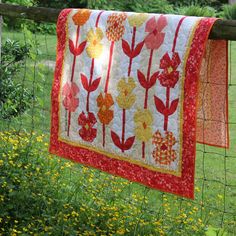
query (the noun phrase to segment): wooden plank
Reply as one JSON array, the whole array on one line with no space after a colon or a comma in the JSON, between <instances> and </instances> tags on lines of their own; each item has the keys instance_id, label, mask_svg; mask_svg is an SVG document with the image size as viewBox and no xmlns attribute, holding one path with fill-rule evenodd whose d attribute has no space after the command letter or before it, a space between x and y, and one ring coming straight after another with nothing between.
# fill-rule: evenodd
<instances>
[{"instance_id":1,"label":"wooden plank","mask_svg":"<svg viewBox=\"0 0 236 236\"><path fill-rule=\"evenodd\" d=\"M219 40L220 39L224 39L229 40L236 41L236 20L217 20L214 24L210 33L209 38L211 39L215 39Z\"/></svg>"},{"instance_id":2,"label":"wooden plank","mask_svg":"<svg viewBox=\"0 0 236 236\"><path fill-rule=\"evenodd\" d=\"M37 22L46 22L55 23L57 20L57 18L61 10L59 9L48 8L40 7L29 7L16 5L10 4L0 3L0 15L7 16L14 18L24 18L36 21Z\"/></svg>"},{"instance_id":3,"label":"wooden plank","mask_svg":"<svg viewBox=\"0 0 236 236\"><path fill-rule=\"evenodd\" d=\"M2 42L1 44L2 40L1 42L2 37L1 39L2 35L2 22L3 22L1 14L0 15L0 64L1 62L1 52ZM0 4L1 4L1 0L0 0Z\"/></svg>"},{"instance_id":4,"label":"wooden plank","mask_svg":"<svg viewBox=\"0 0 236 236\"><path fill-rule=\"evenodd\" d=\"M36 21L37 22L47 22L56 23L57 19L58 16L61 10L59 9L48 8L38 7L28 7L16 5L0 3L0 15L13 17L18 18L25 18ZM236 42L236 20L218 20L213 26L209 36L210 39L214 39L218 40L222 39L231 40L235 40Z\"/></svg>"}]
</instances>

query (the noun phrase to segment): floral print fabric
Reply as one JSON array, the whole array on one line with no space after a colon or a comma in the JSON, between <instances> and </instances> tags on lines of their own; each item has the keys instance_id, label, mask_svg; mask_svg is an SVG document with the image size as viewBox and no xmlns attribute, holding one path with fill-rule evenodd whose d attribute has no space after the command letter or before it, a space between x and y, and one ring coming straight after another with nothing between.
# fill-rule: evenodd
<instances>
[{"instance_id":1,"label":"floral print fabric","mask_svg":"<svg viewBox=\"0 0 236 236\"><path fill-rule=\"evenodd\" d=\"M215 19L152 14L116 12L81 9L65 9L59 16L57 29L58 37L57 60L54 83L52 90L52 118L50 152L79 162L151 187L183 196L193 198L194 168L196 135L197 93L198 74L208 35Z\"/></svg>"}]
</instances>

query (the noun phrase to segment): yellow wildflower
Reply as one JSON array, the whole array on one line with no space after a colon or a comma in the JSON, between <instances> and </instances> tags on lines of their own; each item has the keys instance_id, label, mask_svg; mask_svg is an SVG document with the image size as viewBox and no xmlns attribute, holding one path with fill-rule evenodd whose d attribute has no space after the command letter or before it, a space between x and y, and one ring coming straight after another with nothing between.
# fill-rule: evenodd
<instances>
[{"instance_id":1,"label":"yellow wildflower","mask_svg":"<svg viewBox=\"0 0 236 236\"><path fill-rule=\"evenodd\" d=\"M37 138L36 136L36 141L39 142L43 142L43 140L42 136L38 136Z\"/></svg>"},{"instance_id":2,"label":"yellow wildflower","mask_svg":"<svg viewBox=\"0 0 236 236\"><path fill-rule=\"evenodd\" d=\"M128 17L128 21L130 25L130 26L135 27L140 27L146 20L148 16L148 15L144 13L141 13L137 14L133 14Z\"/></svg>"},{"instance_id":3,"label":"yellow wildflower","mask_svg":"<svg viewBox=\"0 0 236 236\"><path fill-rule=\"evenodd\" d=\"M100 57L100 56L102 52L103 47L101 43L101 41L103 37L103 33L101 29L100 28L96 28L95 33L94 30L91 28L87 34L87 40L89 44L87 48L86 49L87 53L90 58L96 58Z\"/></svg>"},{"instance_id":4,"label":"yellow wildflower","mask_svg":"<svg viewBox=\"0 0 236 236\"><path fill-rule=\"evenodd\" d=\"M124 235L126 231L124 230L126 229L122 228L116 231L118 232L115 232L119 235Z\"/></svg>"},{"instance_id":5,"label":"yellow wildflower","mask_svg":"<svg viewBox=\"0 0 236 236\"><path fill-rule=\"evenodd\" d=\"M126 83L126 78L121 78L121 79L118 83L117 90L118 88L119 94L116 99L118 104L120 108L125 109L130 109L134 103L136 99L136 96L133 94L132 93L134 89L136 86L133 78L132 77L128 77L128 81Z\"/></svg>"}]
</instances>

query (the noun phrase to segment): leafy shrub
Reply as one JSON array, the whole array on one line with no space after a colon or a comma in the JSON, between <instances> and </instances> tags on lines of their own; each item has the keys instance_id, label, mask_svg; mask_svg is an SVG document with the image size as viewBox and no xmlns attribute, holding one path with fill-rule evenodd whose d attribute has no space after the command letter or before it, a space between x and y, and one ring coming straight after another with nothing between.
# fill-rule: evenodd
<instances>
[{"instance_id":1,"label":"leafy shrub","mask_svg":"<svg viewBox=\"0 0 236 236\"><path fill-rule=\"evenodd\" d=\"M227 0L177 0L179 1L173 0L168 0L168 2L170 2L172 4L177 7L182 7L194 5L207 6L209 6L214 8L218 10L223 5L221 4L225 4L229 1Z\"/></svg>"},{"instance_id":2,"label":"leafy shrub","mask_svg":"<svg viewBox=\"0 0 236 236\"><path fill-rule=\"evenodd\" d=\"M85 8L87 5L88 0L55 0L51 1L45 0L37 0L37 6L43 7L60 8L60 9L65 8Z\"/></svg>"},{"instance_id":3,"label":"leafy shrub","mask_svg":"<svg viewBox=\"0 0 236 236\"><path fill-rule=\"evenodd\" d=\"M52 23L39 23L32 21L26 20L28 21L24 21L24 26L26 26L28 30L29 30L33 33L46 34L56 35L56 24Z\"/></svg>"},{"instance_id":4,"label":"leafy shrub","mask_svg":"<svg viewBox=\"0 0 236 236\"><path fill-rule=\"evenodd\" d=\"M19 5L28 6L33 6L35 2L34 0L2 0L3 3L15 4Z\"/></svg>"},{"instance_id":5,"label":"leafy shrub","mask_svg":"<svg viewBox=\"0 0 236 236\"><path fill-rule=\"evenodd\" d=\"M212 17L216 15L216 10L215 12L214 8L208 7L202 7L198 5L192 5L188 7L185 7L179 8L177 13L182 15L191 16L196 16L201 17L203 16L208 17Z\"/></svg>"},{"instance_id":6,"label":"leafy shrub","mask_svg":"<svg viewBox=\"0 0 236 236\"><path fill-rule=\"evenodd\" d=\"M129 5L128 4L129 8L130 9L126 9L129 10L137 12L142 12L159 13L172 13L173 11L173 7L165 0L160 0L146 1L144 5L144 3L143 0L138 0L140 1L133 1L133 3L130 2L132 1L128 1Z\"/></svg>"},{"instance_id":7,"label":"leafy shrub","mask_svg":"<svg viewBox=\"0 0 236 236\"><path fill-rule=\"evenodd\" d=\"M32 96L28 89L24 88L22 84L18 82L14 79L15 75L20 71L26 58L29 54L29 47L25 45L22 46L16 41L7 40L2 48L2 55L0 69L0 118L5 119L9 119L13 117L17 116L25 111L29 107Z\"/></svg>"},{"instance_id":8,"label":"leafy shrub","mask_svg":"<svg viewBox=\"0 0 236 236\"><path fill-rule=\"evenodd\" d=\"M236 20L236 2L235 4L229 5L224 5L223 8L223 14L224 18L229 19Z\"/></svg>"},{"instance_id":9,"label":"leafy shrub","mask_svg":"<svg viewBox=\"0 0 236 236\"><path fill-rule=\"evenodd\" d=\"M140 12L161 13L169 13L173 12L173 7L166 1L168 0L158 0L146 1L144 5L143 0L131 0L127 1L113 0L114 1L106 0L91 0L87 2L87 7L91 9L99 9L112 10L131 11Z\"/></svg>"}]
</instances>

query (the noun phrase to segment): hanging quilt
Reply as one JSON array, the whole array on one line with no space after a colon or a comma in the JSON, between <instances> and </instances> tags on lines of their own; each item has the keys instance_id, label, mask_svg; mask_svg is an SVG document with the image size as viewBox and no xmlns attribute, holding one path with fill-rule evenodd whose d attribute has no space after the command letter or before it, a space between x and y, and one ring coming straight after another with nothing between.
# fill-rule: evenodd
<instances>
[{"instance_id":1,"label":"hanging quilt","mask_svg":"<svg viewBox=\"0 0 236 236\"><path fill-rule=\"evenodd\" d=\"M196 148L196 139L201 142L224 147L228 146L227 139L226 125L222 126L222 122L213 125L209 124L205 135L197 131L197 125L203 130L204 110L209 110L208 118L212 119L213 114L211 105L206 98L198 97L198 88L208 90L209 96L214 98L216 93L204 85L209 77L207 71L208 58L215 46L220 45L222 60L226 60L227 43L223 41L214 45L207 39L212 26L216 19L168 15L118 12L81 9L66 9L61 12L58 20L57 29L58 39L55 75L52 91L52 109L50 151L52 153L150 187L190 198L194 198L194 176ZM226 72L221 78L221 88L223 100L221 105L226 109L227 80ZM227 118L225 111L220 108L215 112L220 114L219 119ZM221 138L215 141L213 132L217 127L221 130L217 133ZM197 123L197 114L200 119Z\"/></svg>"}]
</instances>

